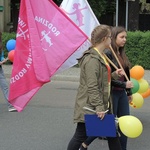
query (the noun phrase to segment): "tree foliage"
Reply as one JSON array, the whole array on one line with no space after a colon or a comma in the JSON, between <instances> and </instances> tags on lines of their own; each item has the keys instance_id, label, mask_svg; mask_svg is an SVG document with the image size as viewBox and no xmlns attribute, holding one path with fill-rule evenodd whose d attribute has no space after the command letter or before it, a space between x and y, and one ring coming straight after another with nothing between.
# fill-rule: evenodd
<instances>
[{"instance_id":1,"label":"tree foliage","mask_svg":"<svg viewBox=\"0 0 150 150\"><path fill-rule=\"evenodd\" d=\"M88 2L90 5L93 11L97 17L98 18L99 18L103 15L107 14L108 13L114 13L116 9L115 3L116 4L115 0L103 0L99 1L95 0L88 0Z\"/></svg>"},{"instance_id":2,"label":"tree foliage","mask_svg":"<svg viewBox=\"0 0 150 150\"><path fill-rule=\"evenodd\" d=\"M116 1L114 0L99 0L101 1L95 0L87 0L90 6L97 18L100 18L101 16L106 14L107 13L114 13L116 9ZM61 3L62 1L62 0L54 0L55 4L56 3L59 7Z\"/></svg>"}]
</instances>

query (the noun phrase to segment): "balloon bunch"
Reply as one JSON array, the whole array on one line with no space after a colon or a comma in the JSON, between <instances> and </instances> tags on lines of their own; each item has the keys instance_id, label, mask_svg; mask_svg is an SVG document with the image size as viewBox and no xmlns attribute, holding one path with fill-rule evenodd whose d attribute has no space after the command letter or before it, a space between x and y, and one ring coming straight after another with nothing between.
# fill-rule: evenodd
<instances>
[{"instance_id":1,"label":"balloon bunch","mask_svg":"<svg viewBox=\"0 0 150 150\"><path fill-rule=\"evenodd\" d=\"M144 102L144 98L150 96L150 91L148 82L143 78L144 74L144 70L142 66L137 65L133 67L132 67L130 71L131 80L133 84L133 88L131 89L133 94L132 93L133 98L131 103L130 104L131 107L136 108L140 108L142 107ZM123 116L119 118L118 119L119 127L123 134L130 138L135 138L142 134L143 128L143 126L140 120L134 116L130 115L125 115L127 116Z\"/></svg>"},{"instance_id":2,"label":"balloon bunch","mask_svg":"<svg viewBox=\"0 0 150 150\"><path fill-rule=\"evenodd\" d=\"M143 67L139 66L134 66L130 71L131 79L130 79L133 83L133 88L131 89L133 94L132 93L133 98L131 103L130 104L131 107L136 108L141 108L144 102L144 98L146 97L142 96L146 93L146 96L148 96L147 91L150 91L148 88L149 88L149 86L148 82L144 79L143 78L144 74L144 70ZM135 138L141 135L141 134L143 130L143 126L141 122L137 117L131 115L128 115L124 116L117 118L119 127L123 134L130 138ZM150 96L150 93L149 94Z\"/></svg>"},{"instance_id":3,"label":"balloon bunch","mask_svg":"<svg viewBox=\"0 0 150 150\"><path fill-rule=\"evenodd\" d=\"M11 38L8 42L7 40L6 47L8 51L8 57L11 62L13 62L14 58L15 50L16 44L16 40L12 39Z\"/></svg>"},{"instance_id":4,"label":"balloon bunch","mask_svg":"<svg viewBox=\"0 0 150 150\"><path fill-rule=\"evenodd\" d=\"M148 82L143 78L144 74L144 70L142 66L137 65L133 67L132 67L130 71L131 81L133 82L133 86L135 86L131 89L133 94L133 96L132 94L133 98L132 102L130 104L131 107L136 108L140 108L142 107L144 102L144 98L148 98L146 97L150 96L150 90Z\"/></svg>"}]
</instances>

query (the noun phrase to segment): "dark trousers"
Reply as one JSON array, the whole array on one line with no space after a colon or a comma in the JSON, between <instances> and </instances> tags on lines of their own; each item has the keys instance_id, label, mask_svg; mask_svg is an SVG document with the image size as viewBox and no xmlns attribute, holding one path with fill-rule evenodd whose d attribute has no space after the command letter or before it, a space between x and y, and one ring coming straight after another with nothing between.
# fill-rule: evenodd
<instances>
[{"instance_id":1,"label":"dark trousers","mask_svg":"<svg viewBox=\"0 0 150 150\"><path fill-rule=\"evenodd\" d=\"M113 103L113 111L114 115L118 117L118 118L122 116L129 115L130 113L129 107L129 103L127 95L125 91L126 90L114 90L112 91ZM121 143L122 150L126 150L127 148L127 137L122 133L120 129L117 130L119 131L121 135L119 139L120 139L120 143Z\"/></svg>"},{"instance_id":2,"label":"dark trousers","mask_svg":"<svg viewBox=\"0 0 150 150\"><path fill-rule=\"evenodd\" d=\"M80 147L82 143L86 141L87 138L86 133L85 123L78 123L77 126L74 136L73 136L68 145L67 150L79 150ZM109 150L121 150L121 147L118 137L113 138L111 137L107 137L108 141ZM92 142L95 138L91 141Z\"/></svg>"}]
</instances>

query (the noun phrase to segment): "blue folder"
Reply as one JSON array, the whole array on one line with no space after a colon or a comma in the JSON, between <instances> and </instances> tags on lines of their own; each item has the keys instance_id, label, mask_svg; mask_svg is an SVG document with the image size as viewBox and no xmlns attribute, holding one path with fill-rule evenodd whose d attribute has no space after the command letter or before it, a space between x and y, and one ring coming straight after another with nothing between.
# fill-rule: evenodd
<instances>
[{"instance_id":1,"label":"blue folder","mask_svg":"<svg viewBox=\"0 0 150 150\"><path fill-rule=\"evenodd\" d=\"M116 130L115 119L114 115L110 114L106 114L103 120L102 120L99 118L98 118L96 114L85 114L85 120L86 132L87 136L91 136L104 137L116 137Z\"/></svg>"}]
</instances>

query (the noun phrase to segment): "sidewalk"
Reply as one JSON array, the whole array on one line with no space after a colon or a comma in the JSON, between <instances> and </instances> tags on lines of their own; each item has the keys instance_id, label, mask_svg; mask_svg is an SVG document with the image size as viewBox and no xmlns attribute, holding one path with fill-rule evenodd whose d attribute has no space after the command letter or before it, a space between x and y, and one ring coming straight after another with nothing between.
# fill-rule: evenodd
<instances>
[{"instance_id":1,"label":"sidewalk","mask_svg":"<svg viewBox=\"0 0 150 150\"><path fill-rule=\"evenodd\" d=\"M79 81L80 71L80 69L76 67L71 67L73 68L70 68L66 70L61 73L55 75L52 79L53 80L58 80L73 81ZM143 78L150 84L150 70L145 70L145 73Z\"/></svg>"},{"instance_id":2,"label":"sidewalk","mask_svg":"<svg viewBox=\"0 0 150 150\"><path fill-rule=\"evenodd\" d=\"M80 73L80 69L76 67L71 67L73 68L70 68L64 71L53 76L51 80L67 81L71 81L78 82L79 80ZM3 65L4 73L7 78L10 78L12 69L12 65ZM145 73L143 78L150 84L150 70L145 70Z\"/></svg>"}]
</instances>

